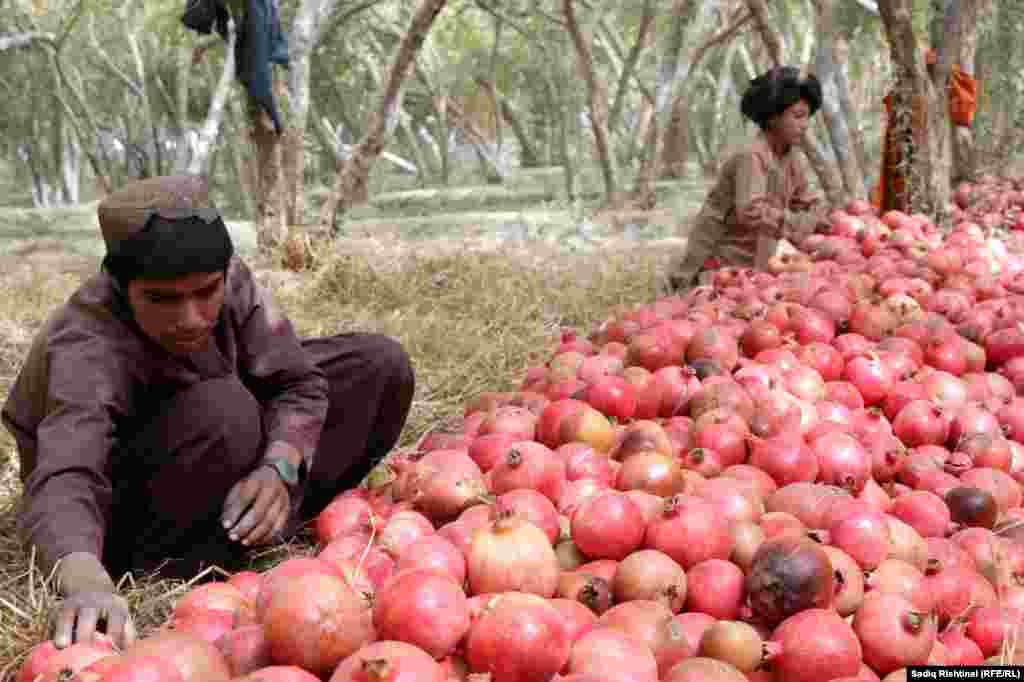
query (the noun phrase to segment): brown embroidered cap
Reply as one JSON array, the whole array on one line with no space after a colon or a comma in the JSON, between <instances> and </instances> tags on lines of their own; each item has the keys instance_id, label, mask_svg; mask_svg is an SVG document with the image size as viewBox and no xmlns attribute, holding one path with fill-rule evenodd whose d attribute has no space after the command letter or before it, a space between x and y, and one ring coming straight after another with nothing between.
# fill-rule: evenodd
<instances>
[{"instance_id":1,"label":"brown embroidered cap","mask_svg":"<svg viewBox=\"0 0 1024 682\"><path fill-rule=\"evenodd\" d=\"M192 274L226 270L234 252L232 240L219 211L211 204L207 180L198 174L156 177L131 183L104 199L98 208L100 226L106 248L103 266L123 287L137 278L171 280Z\"/></svg>"},{"instance_id":2,"label":"brown embroidered cap","mask_svg":"<svg viewBox=\"0 0 1024 682\"><path fill-rule=\"evenodd\" d=\"M206 177L195 175L176 175L172 176L161 176L133 182L106 197L99 205L97 211L101 231L108 253L116 249L117 244L128 240L142 230L150 216L151 210L166 210L212 208Z\"/></svg>"}]
</instances>

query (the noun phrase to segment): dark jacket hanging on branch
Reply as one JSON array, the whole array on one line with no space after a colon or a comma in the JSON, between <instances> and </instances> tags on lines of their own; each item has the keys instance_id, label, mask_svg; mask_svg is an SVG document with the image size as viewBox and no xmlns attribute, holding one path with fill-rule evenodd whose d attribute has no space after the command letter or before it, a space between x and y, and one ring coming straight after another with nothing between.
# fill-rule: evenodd
<instances>
[{"instance_id":1,"label":"dark jacket hanging on branch","mask_svg":"<svg viewBox=\"0 0 1024 682\"><path fill-rule=\"evenodd\" d=\"M289 63L287 40L282 28L275 0L238 0L239 4L244 3L244 12L241 21L236 21L238 36L236 43L236 70L238 78L246 88L250 98L267 111L273 121L276 133L280 133L282 129L280 118L272 92L272 66L276 64L287 67ZM182 20L185 26L201 34L209 34L214 28L226 40L230 13L223 0L187 0Z\"/></svg>"}]
</instances>

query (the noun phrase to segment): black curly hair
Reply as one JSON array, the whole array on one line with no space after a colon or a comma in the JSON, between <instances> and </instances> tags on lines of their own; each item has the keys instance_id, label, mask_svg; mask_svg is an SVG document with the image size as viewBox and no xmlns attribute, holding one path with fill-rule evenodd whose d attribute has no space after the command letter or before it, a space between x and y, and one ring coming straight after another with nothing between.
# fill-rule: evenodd
<instances>
[{"instance_id":1,"label":"black curly hair","mask_svg":"<svg viewBox=\"0 0 1024 682\"><path fill-rule=\"evenodd\" d=\"M812 74L802 78L799 68L788 66L780 66L772 69L754 79L741 99L741 113L761 128L766 129L771 118L803 99L808 103L811 116L820 109L823 95L821 86L816 77Z\"/></svg>"}]
</instances>

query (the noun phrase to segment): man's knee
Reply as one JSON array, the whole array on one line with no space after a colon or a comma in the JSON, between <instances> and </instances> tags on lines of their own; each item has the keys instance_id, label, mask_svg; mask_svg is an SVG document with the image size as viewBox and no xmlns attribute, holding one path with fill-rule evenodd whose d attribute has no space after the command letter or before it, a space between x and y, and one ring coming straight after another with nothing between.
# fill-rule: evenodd
<instances>
[{"instance_id":1,"label":"man's knee","mask_svg":"<svg viewBox=\"0 0 1024 682\"><path fill-rule=\"evenodd\" d=\"M179 409L184 410L197 429L210 434L237 438L262 434L261 406L253 395L236 376L232 376L207 380L196 384L184 391L177 399Z\"/></svg>"},{"instance_id":2,"label":"man's knee","mask_svg":"<svg viewBox=\"0 0 1024 682\"><path fill-rule=\"evenodd\" d=\"M393 338L382 334L359 334L354 350L356 358L355 362L338 365L325 364L329 381L347 385L350 380L349 371L355 370L360 382L370 381L375 385L386 385L404 392L411 392L414 386L415 376L410 357L400 342Z\"/></svg>"},{"instance_id":3,"label":"man's knee","mask_svg":"<svg viewBox=\"0 0 1024 682\"><path fill-rule=\"evenodd\" d=\"M409 355L400 342L390 337L381 335L375 339L374 348L372 358L381 374L390 377L402 388L412 389L415 382L415 375Z\"/></svg>"},{"instance_id":4,"label":"man's knee","mask_svg":"<svg viewBox=\"0 0 1024 682\"><path fill-rule=\"evenodd\" d=\"M254 457L258 455L263 438L261 408L259 402L235 375L198 383L178 393L165 408L155 424L150 425L143 439L146 445L173 453L178 466L186 467L201 463L211 473L222 471L225 475L238 476L251 467ZM219 454L212 459L206 455L215 450Z\"/></svg>"}]
</instances>

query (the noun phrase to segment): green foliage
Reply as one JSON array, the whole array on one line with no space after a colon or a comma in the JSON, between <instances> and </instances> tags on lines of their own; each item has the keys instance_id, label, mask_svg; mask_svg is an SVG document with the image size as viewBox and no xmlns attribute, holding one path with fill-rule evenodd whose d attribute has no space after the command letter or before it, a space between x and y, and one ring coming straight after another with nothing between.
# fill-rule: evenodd
<instances>
[{"instance_id":1,"label":"green foliage","mask_svg":"<svg viewBox=\"0 0 1024 682\"><path fill-rule=\"evenodd\" d=\"M0 92L5 93L4 114L0 119L0 154L25 178L31 169L18 157L18 147L32 147L42 173L55 174L60 148L58 135L75 135L72 119L59 116L72 110L87 148L96 149L84 108L97 129L141 150L152 140L141 122L141 99L120 74L137 81L136 67L124 36L136 30L145 67L145 84L158 131L164 140L175 130L180 82L188 80L187 125L198 126L204 119L223 63L224 45L217 37L202 37L181 26L182 0L63 0L1 0L5 31L41 31L68 36L59 56L65 79L58 79L48 49L40 45L0 53ZM559 134L564 128L570 161L582 167L593 159L593 139L582 122L587 98L577 67L577 58L562 19L562 0L449 0L426 42L413 76L404 83L404 111L411 130L428 129L440 141L449 124L436 108L439 95L476 97L482 93L480 82L494 82L499 96L516 112L544 162L556 163L563 157ZM375 106L387 69L419 0L379 0L364 8L362 0L337 0L333 15L325 19L323 37L310 55L310 96L314 115L342 125L358 140ZM1024 3L994 0L994 10L983 15L978 62L989 65L978 120L979 132L993 129L992 110L1010 107L1016 113L1024 87L1024 53L1019 36L1024 26ZM737 98L750 75L739 50L726 68L726 46L713 47L701 67L685 83L690 98L691 124L710 154L717 153L718 141L749 133L736 114ZM592 48L597 76L615 98L623 63L638 34L644 0L574 0L581 27ZM849 42L849 78L865 92L868 109L876 108L887 73L887 49L880 20L853 1L835 2L836 29ZM657 0L655 26L625 92L624 121L635 121L644 101L641 91L652 87L672 28L672 0ZM814 18L807 0L772 0L770 5L792 49L799 51L814 35ZM332 154L315 133L307 135L307 182L318 187L331 183L335 166ZM722 2L721 12L688 31L682 59L689 59L697 43L723 28L736 3ZM624 162L623 179L635 168L634 126L624 125L613 134L617 157ZM413 149L414 140L402 129L389 143L389 151L410 159L434 156L430 148ZM914 24L924 44L937 0L914 0ZM226 151L249 122L235 118L239 109L230 108L217 150ZM281 12L286 32L304 0L281 0ZM757 59L760 37L749 29L735 40ZM209 42L204 63L181 70L194 46ZM238 184L231 164L220 162L216 174L220 185ZM416 179L417 186L441 184L439 162L428 177ZM688 23L708 14L696 0L688 4ZM124 158L113 156L116 174L132 173ZM874 114L862 114L862 125L877 136ZM513 139L508 126L503 126L504 141Z\"/></svg>"}]
</instances>

